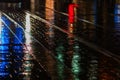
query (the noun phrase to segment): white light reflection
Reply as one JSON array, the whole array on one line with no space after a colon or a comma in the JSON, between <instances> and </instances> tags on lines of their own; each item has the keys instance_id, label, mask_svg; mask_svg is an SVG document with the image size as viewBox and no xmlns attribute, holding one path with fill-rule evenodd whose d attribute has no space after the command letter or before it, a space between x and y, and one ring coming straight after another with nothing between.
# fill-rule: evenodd
<instances>
[{"instance_id":1,"label":"white light reflection","mask_svg":"<svg viewBox=\"0 0 120 80\"><path fill-rule=\"evenodd\" d=\"M18 4L19 9L20 8L21 8L22 3L20 1Z\"/></svg>"},{"instance_id":2,"label":"white light reflection","mask_svg":"<svg viewBox=\"0 0 120 80\"><path fill-rule=\"evenodd\" d=\"M27 49L28 52L31 51L31 44L30 46L31 40L31 35L30 37L31 27L30 18L30 14L28 13L26 13L26 19L25 32L25 37L26 41L25 42Z\"/></svg>"},{"instance_id":3,"label":"white light reflection","mask_svg":"<svg viewBox=\"0 0 120 80\"><path fill-rule=\"evenodd\" d=\"M33 65L32 61L31 63L32 55L32 51L31 42L32 42L30 34L31 30L30 16L30 14L28 13L26 13L26 19L25 32L25 49L24 47L25 51L23 52L25 52L24 56L24 60L25 60L23 64L24 69L23 76L24 74L24 79L26 80L30 80L31 72Z\"/></svg>"},{"instance_id":4,"label":"white light reflection","mask_svg":"<svg viewBox=\"0 0 120 80\"><path fill-rule=\"evenodd\" d=\"M30 14L26 13L26 20L25 33L26 43L27 45L31 43L31 38L29 34L27 33L30 33L31 29L30 16Z\"/></svg>"}]
</instances>

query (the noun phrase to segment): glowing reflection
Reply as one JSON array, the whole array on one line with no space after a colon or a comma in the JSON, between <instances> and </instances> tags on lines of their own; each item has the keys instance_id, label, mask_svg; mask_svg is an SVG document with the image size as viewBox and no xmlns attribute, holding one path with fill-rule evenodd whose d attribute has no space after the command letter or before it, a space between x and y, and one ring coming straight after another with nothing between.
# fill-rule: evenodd
<instances>
[{"instance_id":1,"label":"glowing reflection","mask_svg":"<svg viewBox=\"0 0 120 80\"><path fill-rule=\"evenodd\" d=\"M31 44L32 42L30 34L31 34L31 28L30 15L29 13L26 13L26 20L25 33L25 46L24 50L25 48L25 53L27 53L31 54L32 56L32 49ZM26 55L28 54L24 54Z\"/></svg>"},{"instance_id":2,"label":"glowing reflection","mask_svg":"<svg viewBox=\"0 0 120 80\"><path fill-rule=\"evenodd\" d=\"M22 44L24 42L24 38L23 33L24 33L22 28L17 25L16 24L15 32L16 38L15 36L14 43L15 44Z\"/></svg>"},{"instance_id":3,"label":"glowing reflection","mask_svg":"<svg viewBox=\"0 0 120 80\"><path fill-rule=\"evenodd\" d=\"M7 67L11 66L10 65L10 63L5 61L1 61L3 62L0 62L0 77L5 77L9 75L9 70L8 72Z\"/></svg>"},{"instance_id":4,"label":"glowing reflection","mask_svg":"<svg viewBox=\"0 0 120 80\"><path fill-rule=\"evenodd\" d=\"M115 12L114 10L115 17L114 18L115 26L115 30L120 31L120 4L116 4L115 7Z\"/></svg>"},{"instance_id":5,"label":"glowing reflection","mask_svg":"<svg viewBox=\"0 0 120 80\"><path fill-rule=\"evenodd\" d=\"M21 8L22 3L20 1L18 4L18 8Z\"/></svg>"},{"instance_id":6,"label":"glowing reflection","mask_svg":"<svg viewBox=\"0 0 120 80\"><path fill-rule=\"evenodd\" d=\"M64 65L62 63L64 63L64 49L65 49L62 44L61 44L56 48L57 58L58 58L58 60L60 60L61 62L59 62L57 63L58 75L59 76L59 80L64 80L64 74L63 74L64 73ZM61 63L61 62L63 62Z\"/></svg>"},{"instance_id":7,"label":"glowing reflection","mask_svg":"<svg viewBox=\"0 0 120 80\"><path fill-rule=\"evenodd\" d=\"M24 70L22 74L24 75L24 78L22 79L27 80L31 80L31 75L33 66L33 62L29 60L25 60L23 63L23 66Z\"/></svg>"},{"instance_id":8,"label":"glowing reflection","mask_svg":"<svg viewBox=\"0 0 120 80\"><path fill-rule=\"evenodd\" d=\"M4 25L2 25L1 28L1 43L4 44L9 44L9 32L8 28Z\"/></svg>"},{"instance_id":9,"label":"glowing reflection","mask_svg":"<svg viewBox=\"0 0 120 80\"><path fill-rule=\"evenodd\" d=\"M54 10L53 12L54 8L54 0L46 0L46 5L45 3L46 8L45 11L46 19L52 24L54 24ZM51 25L47 25L48 31L47 33L50 38L53 38L54 36L54 30L52 26ZM51 11L51 9L52 9L52 10Z\"/></svg>"},{"instance_id":10,"label":"glowing reflection","mask_svg":"<svg viewBox=\"0 0 120 80\"><path fill-rule=\"evenodd\" d=\"M15 56L15 60L22 60L23 56L23 41L24 43L23 30L18 26L17 25L15 29L15 33L16 37L15 35L14 38L13 44L14 44L13 48L14 54L13 55Z\"/></svg>"},{"instance_id":11,"label":"glowing reflection","mask_svg":"<svg viewBox=\"0 0 120 80\"><path fill-rule=\"evenodd\" d=\"M114 37L115 35L116 40L118 40L115 44L118 46L119 46L119 42L118 44L120 34L120 4L116 4L115 7L114 11L115 9L114 14L115 14L114 18L115 28L114 26L115 32Z\"/></svg>"},{"instance_id":12,"label":"glowing reflection","mask_svg":"<svg viewBox=\"0 0 120 80\"><path fill-rule=\"evenodd\" d=\"M2 17L1 19L2 14L0 12L0 36L1 36L2 24Z\"/></svg>"},{"instance_id":13,"label":"glowing reflection","mask_svg":"<svg viewBox=\"0 0 120 80\"><path fill-rule=\"evenodd\" d=\"M25 32L25 36L26 42L25 40L26 45L29 45L31 43L31 39L30 35L31 27L30 18L30 14L26 13L26 19Z\"/></svg>"},{"instance_id":14,"label":"glowing reflection","mask_svg":"<svg viewBox=\"0 0 120 80\"><path fill-rule=\"evenodd\" d=\"M25 41L26 39L25 44L27 46L24 46L24 34L23 29L21 29L18 25L12 26L15 27L10 30L12 31L13 29L14 33L15 34L10 33L9 27L11 23L7 18L3 16L2 18L2 22L4 23L0 23L1 30L0 39L1 39L0 44L1 44L0 47L0 61L1 59L0 64L0 80L1 78L1 77L8 78L16 77L17 79L22 73L24 80L30 80L31 76L31 72L33 63L31 62L31 58L32 58L30 54L28 53L32 53L31 50L31 45L30 47L31 39L31 38L29 34L31 29L30 26L31 26L30 23L30 17L29 13L26 17L26 21L25 36ZM11 62L5 60L9 60L8 59L13 61ZM24 47L25 49L25 54L23 54L24 52ZM10 54L9 50L13 52ZM11 56L12 53L12 58L10 58ZM13 36L12 37L12 38L9 37ZM12 68L9 67L13 66L12 67ZM12 46L11 44L12 42ZM24 62L23 60L24 58ZM3 25L4 24L6 25ZM11 34L13 35L10 35Z\"/></svg>"},{"instance_id":15,"label":"glowing reflection","mask_svg":"<svg viewBox=\"0 0 120 80\"><path fill-rule=\"evenodd\" d=\"M32 55L32 51L31 42L32 42L30 34L31 30L30 16L30 14L28 13L26 13L26 20L25 33L25 47L24 45L25 49L24 47L25 51L24 49L25 54L24 55L24 59L25 61L23 63L23 67L24 69L22 75L23 73L24 77L23 79L26 80L30 80L31 78L31 73L33 66L33 62L30 61L33 59Z\"/></svg>"},{"instance_id":16,"label":"glowing reflection","mask_svg":"<svg viewBox=\"0 0 120 80\"><path fill-rule=\"evenodd\" d=\"M1 26L0 31L0 40L1 38L0 42L1 46L0 47L0 51L8 51L9 49L8 43L9 44L10 44L9 37L9 30L6 26L1 23L3 22L0 22L0 28ZM0 21L2 21L2 17L1 20ZM6 23L8 22L7 20Z\"/></svg>"},{"instance_id":17,"label":"glowing reflection","mask_svg":"<svg viewBox=\"0 0 120 80\"><path fill-rule=\"evenodd\" d=\"M8 69L10 66L10 62L5 60L9 60L10 58L10 56L9 52L10 54L9 49L9 42L10 44L9 37L9 32L8 28L4 25L3 26L2 20L2 16L0 12L0 80L1 78L4 79L4 78L9 76L9 69ZM8 22L7 20L6 24Z\"/></svg>"},{"instance_id":18,"label":"glowing reflection","mask_svg":"<svg viewBox=\"0 0 120 80\"><path fill-rule=\"evenodd\" d=\"M74 45L74 49L72 61L72 71L74 74L74 80L80 80L79 77L80 74L82 69L81 68L80 62L81 58L81 55L79 53L79 48L80 50L79 44L75 43Z\"/></svg>"},{"instance_id":19,"label":"glowing reflection","mask_svg":"<svg viewBox=\"0 0 120 80\"><path fill-rule=\"evenodd\" d=\"M14 69L14 75L12 76L19 76L21 72L22 65L23 53L23 45L22 45L24 41L23 32L23 30L17 25L15 25L15 29L14 34L15 34L13 39L13 43L11 44L13 44L12 49L13 49L13 53L12 56L14 57L14 61L12 65Z\"/></svg>"}]
</instances>

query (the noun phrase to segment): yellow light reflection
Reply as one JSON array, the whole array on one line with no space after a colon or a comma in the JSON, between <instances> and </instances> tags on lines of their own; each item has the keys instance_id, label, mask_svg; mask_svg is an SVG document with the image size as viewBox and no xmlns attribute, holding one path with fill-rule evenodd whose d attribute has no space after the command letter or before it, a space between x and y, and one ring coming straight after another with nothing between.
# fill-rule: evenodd
<instances>
[{"instance_id":1,"label":"yellow light reflection","mask_svg":"<svg viewBox=\"0 0 120 80\"><path fill-rule=\"evenodd\" d=\"M46 0L46 4L45 5L46 9L45 10L46 20L47 20L52 24L54 24L54 10L53 12L54 8L54 0ZM47 25L48 31L47 33L51 39L52 38L54 37L54 33L53 26L49 25Z\"/></svg>"}]
</instances>

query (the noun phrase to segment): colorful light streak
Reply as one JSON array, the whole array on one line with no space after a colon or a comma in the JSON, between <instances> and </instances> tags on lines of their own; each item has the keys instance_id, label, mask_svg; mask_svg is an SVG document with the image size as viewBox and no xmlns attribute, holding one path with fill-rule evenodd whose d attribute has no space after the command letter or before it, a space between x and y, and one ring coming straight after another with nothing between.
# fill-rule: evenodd
<instances>
[{"instance_id":1,"label":"colorful light streak","mask_svg":"<svg viewBox=\"0 0 120 80\"><path fill-rule=\"evenodd\" d=\"M79 53L79 50L80 48L77 42L75 45L74 43L74 49L72 61L72 71L74 75L74 80L80 80L79 76L82 72L82 69L80 64L81 56Z\"/></svg>"}]
</instances>

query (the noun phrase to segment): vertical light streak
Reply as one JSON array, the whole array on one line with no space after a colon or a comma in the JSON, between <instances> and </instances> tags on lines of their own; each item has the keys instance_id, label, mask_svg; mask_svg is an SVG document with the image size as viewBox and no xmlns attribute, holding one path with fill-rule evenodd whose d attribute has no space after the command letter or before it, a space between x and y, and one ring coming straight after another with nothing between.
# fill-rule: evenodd
<instances>
[{"instance_id":1,"label":"vertical light streak","mask_svg":"<svg viewBox=\"0 0 120 80\"><path fill-rule=\"evenodd\" d=\"M36 0L30 0L31 2L31 12L33 12L34 14L35 10L35 4Z\"/></svg>"},{"instance_id":2,"label":"vertical light streak","mask_svg":"<svg viewBox=\"0 0 120 80\"><path fill-rule=\"evenodd\" d=\"M18 4L19 9L20 8L21 8L22 3L20 1Z\"/></svg>"},{"instance_id":3,"label":"vertical light streak","mask_svg":"<svg viewBox=\"0 0 120 80\"><path fill-rule=\"evenodd\" d=\"M115 8L115 13L114 11L115 15L114 19L115 21L113 22L118 23L120 22L120 15L119 17L120 11L120 5L116 5Z\"/></svg>"},{"instance_id":4,"label":"vertical light streak","mask_svg":"<svg viewBox=\"0 0 120 80\"><path fill-rule=\"evenodd\" d=\"M31 32L31 28L30 15L29 13L26 13L26 19L25 32L25 44L26 46L25 47L26 51L25 49L24 59L27 61L24 61L23 65L24 69L23 73L24 77L24 79L30 80L31 73L32 65L33 65L30 60L31 60L32 52L31 41L32 43L30 34Z\"/></svg>"},{"instance_id":5,"label":"vertical light streak","mask_svg":"<svg viewBox=\"0 0 120 80\"><path fill-rule=\"evenodd\" d=\"M49 22L50 21L51 24L54 24L54 10L53 12L54 8L54 0L46 0L46 5L44 6L48 7L46 9L46 18ZM53 31L53 27L49 25L47 26L48 28L48 33L49 37L51 37L52 39L54 32Z\"/></svg>"},{"instance_id":6,"label":"vertical light streak","mask_svg":"<svg viewBox=\"0 0 120 80\"><path fill-rule=\"evenodd\" d=\"M0 80L2 76L2 78L4 78L9 75L9 71L7 70L7 67L9 67L9 62L7 62L3 60L8 60L9 59L8 56L5 55L9 55L9 51L8 51L9 48L8 47L7 45L6 46L1 44L8 44L9 43L7 34L8 35L8 30L5 28L5 25L2 24L2 13L0 12L0 43L1 45L0 45L0 52L2 52L0 53L0 60L2 61L0 62ZM1 53L3 53L2 55ZM3 27L4 26L4 27ZM3 28L2 27L3 27Z\"/></svg>"},{"instance_id":7,"label":"vertical light streak","mask_svg":"<svg viewBox=\"0 0 120 80\"><path fill-rule=\"evenodd\" d=\"M31 44L32 40L31 39L31 34L30 36L31 32L31 27L30 18L30 14L28 13L26 13L26 19L25 32L25 46L26 44L25 48L26 50L24 51L28 51L24 53L27 53L28 55L28 53L32 55L32 51Z\"/></svg>"},{"instance_id":8,"label":"vertical light streak","mask_svg":"<svg viewBox=\"0 0 120 80\"><path fill-rule=\"evenodd\" d=\"M120 3L115 5L114 14L115 15L114 18L115 27L114 28L115 32L114 36L116 37L116 41L118 39L119 41L120 31ZM115 44L118 45L118 43Z\"/></svg>"},{"instance_id":9,"label":"vertical light streak","mask_svg":"<svg viewBox=\"0 0 120 80\"><path fill-rule=\"evenodd\" d=\"M51 0L46 0L46 6L45 4L46 8L46 19L49 20L53 20L54 18L54 10L53 12L54 8L54 0L49 1Z\"/></svg>"},{"instance_id":10,"label":"vertical light streak","mask_svg":"<svg viewBox=\"0 0 120 80\"><path fill-rule=\"evenodd\" d=\"M79 77L80 73L82 73L82 69L80 64L81 60L81 56L79 50L80 52L80 47L78 42L76 42L74 43L73 52L72 65L72 71L74 75L74 80L80 80Z\"/></svg>"},{"instance_id":11,"label":"vertical light streak","mask_svg":"<svg viewBox=\"0 0 120 80\"><path fill-rule=\"evenodd\" d=\"M26 13L26 19L25 32L25 39L26 39L25 43L26 45L30 45L31 41L30 30L31 32L31 27L30 18L30 14Z\"/></svg>"},{"instance_id":12,"label":"vertical light streak","mask_svg":"<svg viewBox=\"0 0 120 80\"><path fill-rule=\"evenodd\" d=\"M74 75L74 80L80 80L79 77L79 75L81 71L81 67L79 61L81 57L78 53L79 52L74 52L74 54L72 60L72 71ZM76 45L76 47L77 47L77 46Z\"/></svg>"},{"instance_id":13,"label":"vertical light streak","mask_svg":"<svg viewBox=\"0 0 120 80\"><path fill-rule=\"evenodd\" d=\"M64 62L64 50L65 50L64 46L60 43L58 47L56 47L57 59L61 62L57 62L57 68L58 72L59 80L64 80L64 65L60 63L62 62L63 64Z\"/></svg>"},{"instance_id":14,"label":"vertical light streak","mask_svg":"<svg viewBox=\"0 0 120 80\"><path fill-rule=\"evenodd\" d=\"M24 55L27 60L29 60L29 57L31 53L33 52L31 52L32 50L30 43L31 45L31 35L30 37L31 27L30 18L30 14L28 13L26 13L26 19L25 32L25 41L26 39L25 44L27 46L24 46L28 49L26 51L28 52ZM29 52L30 54L28 54Z\"/></svg>"},{"instance_id":15,"label":"vertical light streak","mask_svg":"<svg viewBox=\"0 0 120 80\"><path fill-rule=\"evenodd\" d=\"M1 35L2 27L2 17L1 19L2 15L0 11L0 45L2 43L1 39Z\"/></svg>"}]
</instances>

